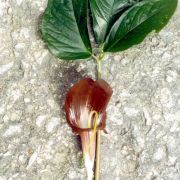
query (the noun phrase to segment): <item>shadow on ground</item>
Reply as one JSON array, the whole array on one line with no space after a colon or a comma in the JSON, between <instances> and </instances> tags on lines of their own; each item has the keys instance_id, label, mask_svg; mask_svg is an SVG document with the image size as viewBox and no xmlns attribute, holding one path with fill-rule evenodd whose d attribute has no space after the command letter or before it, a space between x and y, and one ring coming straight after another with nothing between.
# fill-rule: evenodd
<instances>
[{"instance_id":1,"label":"shadow on ground","mask_svg":"<svg viewBox=\"0 0 180 180\"><path fill-rule=\"evenodd\" d=\"M85 74L85 70L77 71L79 64L79 62L75 63L69 62L60 62L56 68L54 69L53 76L50 77L50 83L52 83L54 87L54 89L55 99L59 106L60 108L61 114L62 116L64 112L64 108L65 98L67 93L71 86L81 79L86 77L83 75Z\"/></svg>"}]
</instances>

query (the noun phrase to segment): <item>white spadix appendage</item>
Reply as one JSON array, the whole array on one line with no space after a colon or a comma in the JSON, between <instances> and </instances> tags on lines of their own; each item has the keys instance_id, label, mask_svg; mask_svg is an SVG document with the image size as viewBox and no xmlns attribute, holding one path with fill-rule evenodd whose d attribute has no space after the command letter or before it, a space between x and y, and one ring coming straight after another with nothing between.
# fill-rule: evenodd
<instances>
[{"instance_id":1,"label":"white spadix appendage","mask_svg":"<svg viewBox=\"0 0 180 180\"><path fill-rule=\"evenodd\" d=\"M94 168L95 155L96 141L96 134L93 133L93 131L88 131L90 132L82 132L80 136L81 136L82 147L83 151L83 156L85 164L85 166L87 173L88 180L92 180L94 176L93 170Z\"/></svg>"},{"instance_id":2,"label":"white spadix appendage","mask_svg":"<svg viewBox=\"0 0 180 180\"><path fill-rule=\"evenodd\" d=\"M86 155L85 155L84 159L85 163L85 167L87 172L87 180L93 180L94 174L93 170L94 164L94 162L92 162L88 154Z\"/></svg>"}]
</instances>

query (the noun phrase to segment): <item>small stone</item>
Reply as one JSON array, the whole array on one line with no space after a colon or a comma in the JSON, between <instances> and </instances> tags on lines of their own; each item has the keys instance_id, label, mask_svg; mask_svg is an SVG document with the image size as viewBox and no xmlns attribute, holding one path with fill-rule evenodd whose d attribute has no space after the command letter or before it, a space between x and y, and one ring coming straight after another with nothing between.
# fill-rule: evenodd
<instances>
[{"instance_id":1,"label":"small stone","mask_svg":"<svg viewBox=\"0 0 180 180\"><path fill-rule=\"evenodd\" d=\"M177 161L177 157L173 156L170 156L168 160L168 165L170 166L174 166Z\"/></svg>"},{"instance_id":2,"label":"small stone","mask_svg":"<svg viewBox=\"0 0 180 180\"><path fill-rule=\"evenodd\" d=\"M40 150L40 148L38 148L38 150L33 153L30 158L28 164L26 168L27 169L31 168L31 167L35 162L38 156L38 154Z\"/></svg>"},{"instance_id":3,"label":"small stone","mask_svg":"<svg viewBox=\"0 0 180 180\"><path fill-rule=\"evenodd\" d=\"M4 74L5 73L10 70L14 63L12 62L10 63L5 65L1 65L0 68L0 75Z\"/></svg>"},{"instance_id":4,"label":"small stone","mask_svg":"<svg viewBox=\"0 0 180 180\"><path fill-rule=\"evenodd\" d=\"M124 110L126 114L127 115L131 117L136 116L138 115L139 111L137 109L133 108L125 107Z\"/></svg>"},{"instance_id":5,"label":"small stone","mask_svg":"<svg viewBox=\"0 0 180 180\"><path fill-rule=\"evenodd\" d=\"M12 121L18 121L20 118L20 114L16 112L15 112L11 114L10 119Z\"/></svg>"},{"instance_id":6,"label":"small stone","mask_svg":"<svg viewBox=\"0 0 180 180\"><path fill-rule=\"evenodd\" d=\"M11 151L9 151L5 153L4 156L4 157L8 157L11 156Z\"/></svg>"},{"instance_id":7,"label":"small stone","mask_svg":"<svg viewBox=\"0 0 180 180\"><path fill-rule=\"evenodd\" d=\"M22 164L25 164L27 160L27 158L23 153L22 155L19 155L18 159L20 160L18 161Z\"/></svg>"},{"instance_id":8,"label":"small stone","mask_svg":"<svg viewBox=\"0 0 180 180\"><path fill-rule=\"evenodd\" d=\"M42 116L38 116L36 120L36 124L38 127L42 127L45 123L45 121L47 117L46 115L40 115Z\"/></svg>"},{"instance_id":9,"label":"small stone","mask_svg":"<svg viewBox=\"0 0 180 180\"><path fill-rule=\"evenodd\" d=\"M45 62L47 58L45 57L48 55L48 51L44 51L42 52L36 51L34 54L36 60L39 65L40 63L40 65L44 63L42 62Z\"/></svg>"},{"instance_id":10,"label":"small stone","mask_svg":"<svg viewBox=\"0 0 180 180\"><path fill-rule=\"evenodd\" d=\"M12 8L8 8L8 12L7 10L8 14L12 14Z\"/></svg>"},{"instance_id":11,"label":"small stone","mask_svg":"<svg viewBox=\"0 0 180 180\"><path fill-rule=\"evenodd\" d=\"M20 30L20 36L26 38L26 39L30 37L29 33L29 29L24 27Z\"/></svg>"},{"instance_id":12,"label":"small stone","mask_svg":"<svg viewBox=\"0 0 180 180\"><path fill-rule=\"evenodd\" d=\"M155 120L160 120L161 118L161 114L159 113L155 113L152 118Z\"/></svg>"},{"instance_id":13,"label":"small stone","mask_svg":"<svg viewBox=\"0 0 180 180\"><path fill-rule=\"evenodd\" d=\"M53 132L58 125L59 125L60 121L60 119L56 117L53 117L53 119L52 117L46 126L46 129L48 133L49 133Z\"/></svg>"},{"instance_id":14,"label":"small stone","mask_svg":"<svg viewBox=\"0 0 180 180\"><path fill-rule=\"evenodd\" d=\"M24 102L27 103L29 103L31 100L28 98L24 98Z\"/></svg>"},{"instance_id":15,"label":"small stone","mask_svg":"<svg viewBox=\"0 0 180 180\"><path fill-rule=\"evenodd\" d=\"M154 176L153 172L149 172L145 175L145 179L148 180L152 180Z\"/></svg>"},{"instance_id":16,"label":"small stone","mask_svg":"<svg viewBox=\"0 0 180 180\"><path fill-rule=\"evenodd\" d=\"M56 157L54 161L58 164L64 163L67 157L67 154L63 153L58 153L54 156Z\"/></svg>"},{"instance_id":17,"label":"small stone","mask_svg":"<svg viewBox=\"0 0 180 180\"><path fill-rule=\"evenodd\" d=\"M128 156L129 152L125 150L121 150L121 153L126 156L127 154Z\"/></svg>"},{"instance_id":18,"label":"small stone","mask_svg":"<svg viewBox=\"0 0 180 180\"><path fill-rule=\"evenodd\" d=\"M50 107L53 108L56 106L55 101L51 99L48 99L47 101Z\"/></svg>"},{"instance_id":19,"label":"small stone","mask_svg":"<svg viewBox=\"0 0 180 180\"><path fill-rule=\"evenodd\" d=\"M123 155L128 155L129 154L129 150L127 146L123 146L121 152Z\"/></svg>"},{"instance_id":20,"label":"small stone","mask_svg":"<svg viewBox=\"0 0 180 180\"><path fill-rule=\"evenodd\" d=\"M40 171L40 176L42 180L53 180L54 179L53 176L52 172L49 170L45 169Z\"/></svg>"},{"instance_id":21,"label":"small stone","mask_svg":"<svg viewBox=\"0 0 180 180\"><path fill-rule=\"evenodd\" d=\"M132 172L136 169L137 165L135 161L130 161L128 164L128 172Z\"/></svg>"},{"instance_id":22,"label":"small stone","mask_svg":"<svg viewBox=\"0 0 180 180\"><path fill-rule=\"evenodd\" d=\"M0 114L3 114L5 110L4 106L0 107Z\"/></svg>"},{"instance_id":23,"label":"small stone","mask_svg":"<svg viewBox=\"0 0 180 180\"><path fill-rule=\"evenodd\" d=\"M120 180L120 177L116 177L115 180Z\"/></svg>"},{"instance_id":24,"label":"small stone","mask_svg":"<svg viewBox=\"0 0 180 180\"><path fill-rule=\"evenodd\" d=\"M4 122L8 122L9 118L7 115L4 115L3 120Z\"/></svg>"},{"instance_id":25,"label":"small stone","mask_svg":"<svg viewBox=\"0 0 180 180\"><path fill-rule=\"evenodd\" d=\"M13 125L9 126L9 127L5 132L3 135L4 137L8 137L16 135L21 134L22 130L22 125L20 124L15 124L17 125Z\"/></svg>"},{"instance_id":26,"label":"small stone","mask_svg":"<svg viewBox=\"0 0 180 180\"><path fill-rule=\"evenodd\" d=\"M171 91L167 88L163 88L161 91L161 97L160 98L162 99L160 99L163 106L169 108L171 108L174 104L172 97L172 95Z\"/></svg>"},{"instance_id":27,"label":"small stone","mask_svg":"<svg viewBox=\"0 0 180 180\"><path fill-rule=\"evenodd\" d=\"M45 8L44 7L40 7L39 10L41 12L43 12Z\"/></svg>"},{"instance_id":28,"label":"small stone","mask_svg":"<svg viewBox=\"0 0 180 180\"><path fill-rule=\"evenodd\" d=\"M161 147L157 149L153 156L154 161L157 162L163 160L166 156L166 151L165 147Z\"/></svg>"},{"instance_id":29,"label":"small stone","mask_svg":"<svg viewBox=\"0 0 180 180\"><path fill-rule=\"evenodd\" d=\"M170 59L171 58L171 54L170 54L167 52L165 52L162 57L162 59Z\"/></svg>"},{"instance_id":30,"label":"small stone","mask_svg":"<svg viewBox=\"0 0 180 180\"><path fill-rule=\"evenodd\" d=\"M153 37L152 40L151 40L153 45L157 45L158 43L158 39L155 37Z\"/></svg>"},{"instance_id":31,"label":"small stone","mask_svg":"<svg viewBox=\"0 0 180 180\"><path fill-rule=\"evenodd\" d=\"M115 55L114 58L115 62L116 61L122 60L121 59L120 55Z\"/></svg>"},{"instance_id":32,"label":"small stone","mask_svg":"<svg viewBox=\"0 0 180 180\"><path fill-rule=\"evenodd\" d=\"M16 0L18 6L20 6L22 4L23 0Z\"/></svg>"},{"instance_id":33,"label":"small stone","mask_svg":"<svg viewBox=\"0 0 180 180\"><path fill-rule=\"evenodd\" d=\"M145 120L146 118L146 124L147 126L151 126L152 124L152 119L149 112L147 108L144 107L143 109Z\"/></svg>"},{"instance_id":34,"label":"small stone","mask_svg":"<svg viewBox=\"0 0 180 180\"><path fill-rule=\"evenodd\" d=\"M0 11L0 16L1 18L4 14L3 10L3 6L1 4ZM2 3L2 2L1 1L1 3Z\"/></svg>"},{"instance_id":35,"label":"small stone","mask_svg":"<svg viewBox=\"0 0 180 180\"><path fill-rule=\"evenodd\" d=\"M74 180L76 177L77 176L75 171L71 170L69 172L69 179L70 179Z\"/></svg>"},{"instance_id":36,"label":"small stone","mask_svg":"<svg viewBox=\"0 0 180 180\"><path fill-rule=\"evenodd\" d=\"M19 44L15 45L15 50L17 51L21 51L19 50L24 49L25 45L24 43L17 43Z\"/></svg>"},{"instance_id":37,"label":"small stone","mask_svg":"<svg viewBox=\"0 0 180 180\"><path fill-rule=\"evenodd\" d=\"M18 89L13 90L11 91L11 95L13 98L14 102L20 98L21 96L22 98L22 94L20 90Z\"/></svg>"},{"instance_id":38,"label":"small stone","mask_svg":"<svg viewBox=\"0 0 180 180\"><path fill-rule=\"evenodd\" d=\"M166 78L167 82L172 83L170 82L175 82L177 78L177 73L174 71L168 71L167 74Z\"/></svg>"},{"instance_id":39,"label":"small stone","mask_svg":"<svg viewBox=\"0 0 180 180\"><path fill-rule=\"evenodd\" d=\"M170 129L170 132L176 132L178 128L179 131L180 129L180 123L176 121L174 122L173 123Z\"/></svg>"}]
</instances>

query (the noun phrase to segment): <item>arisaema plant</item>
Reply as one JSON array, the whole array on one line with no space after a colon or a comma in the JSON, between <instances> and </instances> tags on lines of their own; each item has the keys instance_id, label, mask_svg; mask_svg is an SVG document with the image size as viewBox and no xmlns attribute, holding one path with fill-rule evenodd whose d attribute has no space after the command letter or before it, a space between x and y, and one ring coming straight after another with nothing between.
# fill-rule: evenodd
<instances>
[{"instance_id":1,"label":"arisaema plant","mask_svg":"<svg viewBox=\"0 0 180 180\"><path fill-rule=\"evenodd\" d=\"M106 53L112 53L124 51L142 42L149 33L153 31L158 32L166 25L176 9L178 0L48 0L48 4L43 17L42 24L42 32L43 38L52 54L58 58L68 61L69 60L77 60L81 59L85 60L90 59L94 59L97 63L98 80L95 81L89 78L83 79L81 80L71 88L67 94L65 105L66 118L68 123L75 133L81 136L83 153L88 179L99 179L99 162L100 140L100 130L105 130L106 114L106 107L112 94L112 90L108 83L101 79L101 64ZM90 40L90 34L93 36L99 48L96 52ZM96 159L95 176L93 172L94 162Z\"/></svg>"}]
</instances>

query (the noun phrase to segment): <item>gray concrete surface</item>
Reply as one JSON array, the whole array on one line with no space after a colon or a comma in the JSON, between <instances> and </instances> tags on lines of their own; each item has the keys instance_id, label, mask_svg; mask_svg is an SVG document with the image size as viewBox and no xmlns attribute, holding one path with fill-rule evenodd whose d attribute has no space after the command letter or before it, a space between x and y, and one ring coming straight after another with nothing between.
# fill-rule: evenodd
<instances>
[{"instance_id":1,"label":"gray concrete surface","mask_svg":"<svg viewBox=\"0 0 180 180\"><path fill-rule=\"evenodd\" d=\"M73 135L65 120L63 106L65 94L70 85L85 76L95 77L95 63L91 61L65 62L55 59L49 52L41 39L39 31L39 26L47 1L39 0L0 0L0 137L0 180L78 180L85 179L86 173L81 161L82 154L78 144L77 137ZM107 56L103 63L103 76L113 87L114 93L108 109L108 116L107 125L108 135L102 135L102 155L101 172L102 180L180 180L180 174L180 20L180 5L174 17L165 29L158 35L152 34L140 45L122 53Z\"/></svg>"}]
</instances>

